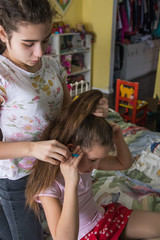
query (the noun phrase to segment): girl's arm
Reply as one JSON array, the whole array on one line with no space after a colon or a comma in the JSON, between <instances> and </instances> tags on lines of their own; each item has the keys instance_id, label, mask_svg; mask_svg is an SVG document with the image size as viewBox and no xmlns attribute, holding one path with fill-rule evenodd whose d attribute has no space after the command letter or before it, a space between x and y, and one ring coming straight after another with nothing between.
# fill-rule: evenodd
<instances>
[{"instance_id":1,"label":"girl's arm","mask_svg":"<svg viewBox=\"0 0 160 240\"><path fill-rule=\"evenodd\" d=\"M69 158L70 156L70 152L68 148L62 144L55 140L51 140L49 141L29 142L1 142L0 140L0 160L3 159L19 158L28 157L34 157L43 161L49 162L53 164L58 164L59 162L58 161L62 162ZM72 100L66 85L67 84L63 83L64 97L63 104L67 104L71 102Z\"/></svg>"},{"instance_id":2,"label":"girl's arm","mask_svg":"<svg viewBox=\"0 0 160 240\"><path fill-rule=\"evenodd\" d=\"M78 188L79 176L77 167L82 155L81 151L78 152L79 156L80 157L75 157L65 162L60 164L61 171L64 177L65 181L65 189L63 207L61 205L58 199L50 197L43 196L39 196L42 203L45 213L51 234L54 240L63 240L61 239L70 240L77 240L79 229L79 222L78 199L78 192L77 194Z\"/></svg>"},{"instance_id":3,"label":"girl's arm","mask_svg":"<svg viewBox=\"0 0 160 240\"><path fill-rule=\"evenodd\" d=\"M66 84L65 81L62 85L64 94L63 103L62 107L72 102L72 99Z\"/></svg>"},{"instance_id":4,"label":"girl's arm","mask_svg":"<svg viewBox=\"0 0 160 240\"><path fill-rule=\"evenodd\" d=\"M40 160L52 163L53 164L58 164L59 161L62 162L69 158L71 155L69 150L66 146L55 140L49 140L49 141L29 142L0 142L0 159L20 158L27 157L34 157Z\"/></svg>"},{"instance_id":5,"label":"girl's arm","mask_svg":"<svg viewBox=\"0 0 160 240\"><path fill-rule=\"evenodd\" d=\"M61 239L70 240L77 240L79 227L79 219L78 206L77 187L75 188L70 187L72 186L66 186L65 189L64 201L63 208L61 205L58 199L50 197L42 196L40 198L46 217L51 234L53 239L56 240L63 240Z\"/></svg>"},{"instance_id":6,"label":"girl's arm","mask_svg":"<svg viewBox=\"0 0 160 240\"><path fill-rule=\"evenodd\" d=\"M116 156L110 155L106 156L106 158L102 159L97 162L96 169L105 170L123 170L127 169L131 167L133 162L132 156L126 143L123 137L120 126L118 124L112 123L111 123L113 131L113 142L117 151L117 155Z\"/></svg>"}]
</instances>

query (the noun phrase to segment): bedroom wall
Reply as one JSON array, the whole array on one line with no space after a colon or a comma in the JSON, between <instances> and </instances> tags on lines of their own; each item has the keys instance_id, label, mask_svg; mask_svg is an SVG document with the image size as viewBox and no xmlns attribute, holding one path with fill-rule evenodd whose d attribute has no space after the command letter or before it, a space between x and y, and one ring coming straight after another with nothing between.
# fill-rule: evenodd
<instances>
[{"instance_id":1,"label":"bedroom wall","mask_svg":"<svg viewBox=\"0 0 160 240\"><path fill-rule=\"evenodd\" d=\"M96 40L93 46L93 59L92 84L93 88L99 88L103 91L107 93L108 93L109 87L110 68L111 48L111 44L112 38L111 40L112 32L112 20L113 4L113 0L100 0L102 1L97 0L91 1L93 0L84 0L83 3L83 17L84 23L89 26L87 27L96 33Z\"/></svg>"},{"instance_id":2,"label":"bedroom wall","mask_svg":"<svg viewBox=\"0 0 160 240\"><path fill-rule=\"evenodd\" d=\"M154 96L155 98L157 94L160 99L160 50L159 52L159 58L157 70L156 79L155 88L154 92Z\"/></svg>"},{"instance_id":3,"label":"bedroom wall","mask_svg":"<svg viewBox=\"0 0 160 240\"><path fill-rule=\"evenodd\" d=\"M77 23L81 23L82 21L82 17L83 9L82 11L83 0L72 0L71 4L69 5L67 10L66 11L64 15L61 14L61 19L60 16L58 20L62 20L63 21L67 24L70 24L71 27L75 27L76 22ZM55 7L57 11L60 12L58 7L56 7L58 5L55 5L55 0L49 0L51 4Z\"/></svg>"},{"instance_id":4,"label":"bedroom wall","mask_svg":"<svg viewBox=\"0 0 160 240\"><path fill-rule=\"evenodd\" d=\"M93 46L93 55L92 62L93 60L92 71L92 85L94 88L98 88L104 92L109 93L110 91L109 87L110 83L110 72L111 52L112 34L112 30L113 4L114 0L76 0L72 0L72 2L64 16L61 20L65 21L65 23L69 23L74 28L76 23L83 22L90 31L94 31L96 34L96 40ZM159 59L156 81L155 91L160 97L160 79L160 65L160 61ZM53 4L54 6L54 0L49 0Z\"/></svg>"}]
</instances>

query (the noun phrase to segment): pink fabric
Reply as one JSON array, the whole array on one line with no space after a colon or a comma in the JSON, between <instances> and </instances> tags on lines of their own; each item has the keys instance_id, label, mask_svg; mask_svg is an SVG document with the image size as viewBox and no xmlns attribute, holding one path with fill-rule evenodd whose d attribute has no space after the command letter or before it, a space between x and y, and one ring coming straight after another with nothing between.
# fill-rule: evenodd
<instances>
[{"instance_id":1,"label":"pink fabric","mask_svg":"<svg viewBox=\"0 0 160 240\"><path fill-rule=\"evenodd\" d=\"M79 224L80 222L78 240L105 240L109 239L114 240L118 239L125 226L132 211L132 210L128 209L120 204L118 203L113 203L108 205L104 207L99 207L94 200L92 191L92 187L91 172L86 174L80 175L80 179L78 189L79 211ZM40 203L39 196L47 196L54 197L59 199L62 205L63 205L64 194L64 190L65 186L63 175L59 175L52 185L52 186L42 192L37 196L35 198L36 201Z\"/></svg>"},{"instance_id":2,"label":"pink fabric","mask_svg":"<svg viewBox=\"0 0 160 240\"><path fill-rule=\"evenodd\" d=\"M98 223L95 228L94 228L85 236L80 240L118 240L121 234L127 223L132 210L128 209L120 204L118 203L112 203L106 206L105 207L106 211L104 216Z\"/></svg>"},{"instance_id":3,"label":"pink fabric","mask_svg":"<svg viewBox=\"0 0 160 240\"><path fill-rule=\"evenodd\" d=\"M92 190L92 186L91 173L87 173L87 174L80 175L80 179L78 188L79 208L79 219L80 223L79 234L78 239L80 239L93 229L100 220L104 215L104 208L100 207L99 208L97 204L94 200ZM43 192L40 193L39 196L49 196L57 198L60 200L61 204L63 204L64 194L64 186L65 186L63 177L61 174L52 185L52 186L47 189ZM41 202L40 201L37 195L35 199L35 200L39 202Z\"/></svg>"},{"instance_id":4,"label":"pink fabric","mask_svg":"<svg viewBox=\"0 0 160 240\"><path fill-rule=\"evenodd\" d=\"M129 30L129 25L127 15L124 7L122 4L121 9L121 16L123 28L122 29L122 34L121 41L123 44L124 40L124 33Z\"/></svg>"}]
</instances>

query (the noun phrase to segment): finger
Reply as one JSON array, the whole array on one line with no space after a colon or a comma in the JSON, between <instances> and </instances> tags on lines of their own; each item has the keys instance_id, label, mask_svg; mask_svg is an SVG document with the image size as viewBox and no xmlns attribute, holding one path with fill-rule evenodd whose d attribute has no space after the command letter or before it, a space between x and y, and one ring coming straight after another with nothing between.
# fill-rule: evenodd
<instances>
[{"instance_id":1,"label":"finger","mask_svg":"<svg viewBox=\"0 0 160 240\"><path fill-rule=\"evenodd\" d=\"M56 147L67 150L68 152L69 150L69 148L63 144L56 140L48 140L47 142L52 144L53 147Z\"/></svg>"},{"instance_id":2,"label":"finger","mask_svg":"<svg viewBox=\"0 0 160 240\"><path fill-rule=\"evenodd\" d=\"M83 152L80 148L79 150L76 154L74 153L71 155L75 155L71 158L73 159L70 159L70 163L73 164L78 161L78 164L81 159L83 155ZM78 160L77 161L77 159L78 159Z\"/></svg>"},{"instance_id":3,"label":"finger","mask_svg":"<svg viewBox=\"0 0 160 240\"><path fill-rule=\"evenodd\" d=\"M79 157L74 158L74 160L73 164L76 168L77 167L79 163L83 156L83 152L82 151L79 155Z\"/></svg>"},{"instance_id":4,"label":"finger","mask_svg":"<svg viewBox=\"0 0 160 240\"><path fill-rule=\"evenodd\" d=\"M56 153L64 157L64 160L69 158L71 155L71 154L68 148L64 145L60 143L55 144L57 145L53 144L52 147L52 151L51 149L52 154ZM59 157L58 160L60 160ZM52 155L51 157L53 157Z\"/></svg>"},{"instance_id":5,"label":"finger","mask_svg":"<svg viewBox=\"0 0 160 240\"><path fill-rule=\"evenodd\" d=\"M108 106L104 105L97 105L96 109L94 110L96 111L103 112L101 111L105 112L108 112Z\"/></svg>"},{"instance_id":6,"label":"finger","mask_svg":"<svg viewBox=\"0 0 160 240\"><path fill-rule=\"evenodd\" d=\"M107 110L109 106L107 101L105 104L104 102L100 102L96 105L96 109L97 107L102 108L107 108Z\"/></svg>"},{"instance_id":7,"label":"finger","mask_svg":"<svg viewBox=\"0 0 160 240\"><path fill-rule=\"evenodd\" d=\"M101 98L98 104L108 104L108 99L104 97L102 98Z\"/></svg>"},{"instance_id":8,"label":"finger","mask_svg":"<svg viewBox=\"0 0 160 240\"><path fill-rule=\"evenodd\" d=\"M76 146L72 153L73 154L78 154L79 151L80 153L80 146Z\"/></svg>"},{"instance_id":9,"label":"finger","mask_svg":"<svg viewBox=\"0 0 160 240\"><path fill-rule=\"evenodd\" d=\"M46 158L45 162L51 163L51 164L55 165L59 165L60 163L61 162L57 160L52 158Z\"/></svg>"},{"instance_id":10,"label":"finger","mask_svg":"<svg viewBox=\"0 0 160 240\"><path fill-rule=\"evenodd\" d=\"M104 117L104 114L100 112L101 113L97 112L96 112L91 113L95 116L100 117Z\"/></svg>"},{"instance_id":11,"label":"finger","mask_svg":"<svg viewBox=\"0 0 160 240\"><path fill-rule=\"evenodd\" d=\"M94 115L98 117L102 117L106 118L108 115L108 111L100 110L98 109L93 112L91 113Z\"/></svg>"},{"instance_id":12,"label":"finger","mask_svg":"<svg viewBox=\"0 0 160 240\"><path fill-rule=\"evenodd\" d=\"M73 156L71 157L79 157L79 155L75 153L70 154Z\"/></svg>"},{"instance_id":13,"label":"finger","mask_svg":"<svg viewBox=\"0 0 160 240\"><path fill-rule=\"evenodd\" d=\"M109 122L112 127L116 125L117 125L117 124L113 122Z\"/></svg>"},{"instance_id":14,"label":"finger","mask_svg":"<svg viewBox=\"0 0 160 240\"><path fill-rule=\"evenodd\" d=\"M51 141L53 145L57 146L63 149L67 149L69 148L60 142L56 140L48 140Z\"/></svg>"},{"instance_id":15,"label":"finger","mask_svg":"<svg viewBox=\"0 0 160 240\"><path fill-rule=\"evenodd\" d=\"M80 150L80 146L76 146L74 150L72 151L70 159L72 159L74 157L78 157L81 152Z\"/></svg>"},{"instance_id":16,"label":"finger","mask_svg":"<svg viewBox=\"0 0 160 240\"><path fill-rule=\"evenodd\" d=\"M57 149L57 151L52 152L49 154L49 158L55 159L55 160L60 162L64 162L68 159L70 158L68 156L67 158L61 149Z\"/></svg>"},{"instance_id":17,"label":"finger","mask_svg":"<svg viewBox=\"0 0 160 240\"><path fill-rule=\"evenodd\" d=\"M107 113L108 113L108 109L106 108L102 108L98 107L100 108L96 108L94 112L97 113L104 113L102 114Z\"/></svg>"}]
</instances>

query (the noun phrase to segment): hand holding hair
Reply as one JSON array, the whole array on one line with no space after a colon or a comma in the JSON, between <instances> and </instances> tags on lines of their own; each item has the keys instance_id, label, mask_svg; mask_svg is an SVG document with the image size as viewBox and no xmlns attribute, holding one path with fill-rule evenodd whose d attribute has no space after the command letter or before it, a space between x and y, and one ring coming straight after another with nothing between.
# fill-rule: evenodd
<instances>
[{"instance_id":1,"label":"hand holding hair","mask_svg":"<svg viewBox=\"0 0 160 240\"><path fill-rule=\"evenodd\" d=\"M69 186L77 187L79 180L79 176L78 165L83 155L83 153L79 146L77 147L76 147L73 154L74 156L69 158L69 159L64 162L63 161L60 165L61 173L62 173L65 180L65 184L69 184ZM78 156L75 156L76 155Z\"/></svg>"},{"instance_id":2,"label":"hand holding hair","mask_svg":"<svg viewBox=\"0 0 160 240\"><path fill-rule=\"evenodd\" d=\"M118 138L123 138L122 133L122 131L120 125L117 124L113 122L110 122L111 127L112 125L113 135L113 141L115 144L117 140L118 142L120 139Z\"/></svg>"},{"instance_id":3,"label":"hand holding hair","mask_svg":"<svg viewBox=\"0 0 160 240\"><path fill-rule=\"evenodd\" d=\"M60 164L60 162L64 162L65 161L72 156L71 155L71 154L68 148L69 147L67 147L61 143L55 140L47 140L49 141L45 141L35 142L33 143L32 152L33 152L33 156L40 160L51 163L51 164L56 165Z\"/></svg>"},{"instance_id":4,"label":"hand holding hair","mask_svg":"<svg viewBox=\"0 0 160 240\"><path fill-rule=\"evenodd\" d=\"M108 111L109 105L108 107L108 102L107 98L103 97L103 99L102 97L97 105L95 110L92 114L99 117L104 117L105 119L108 115Z\"/></svg>"}]
</instances>

